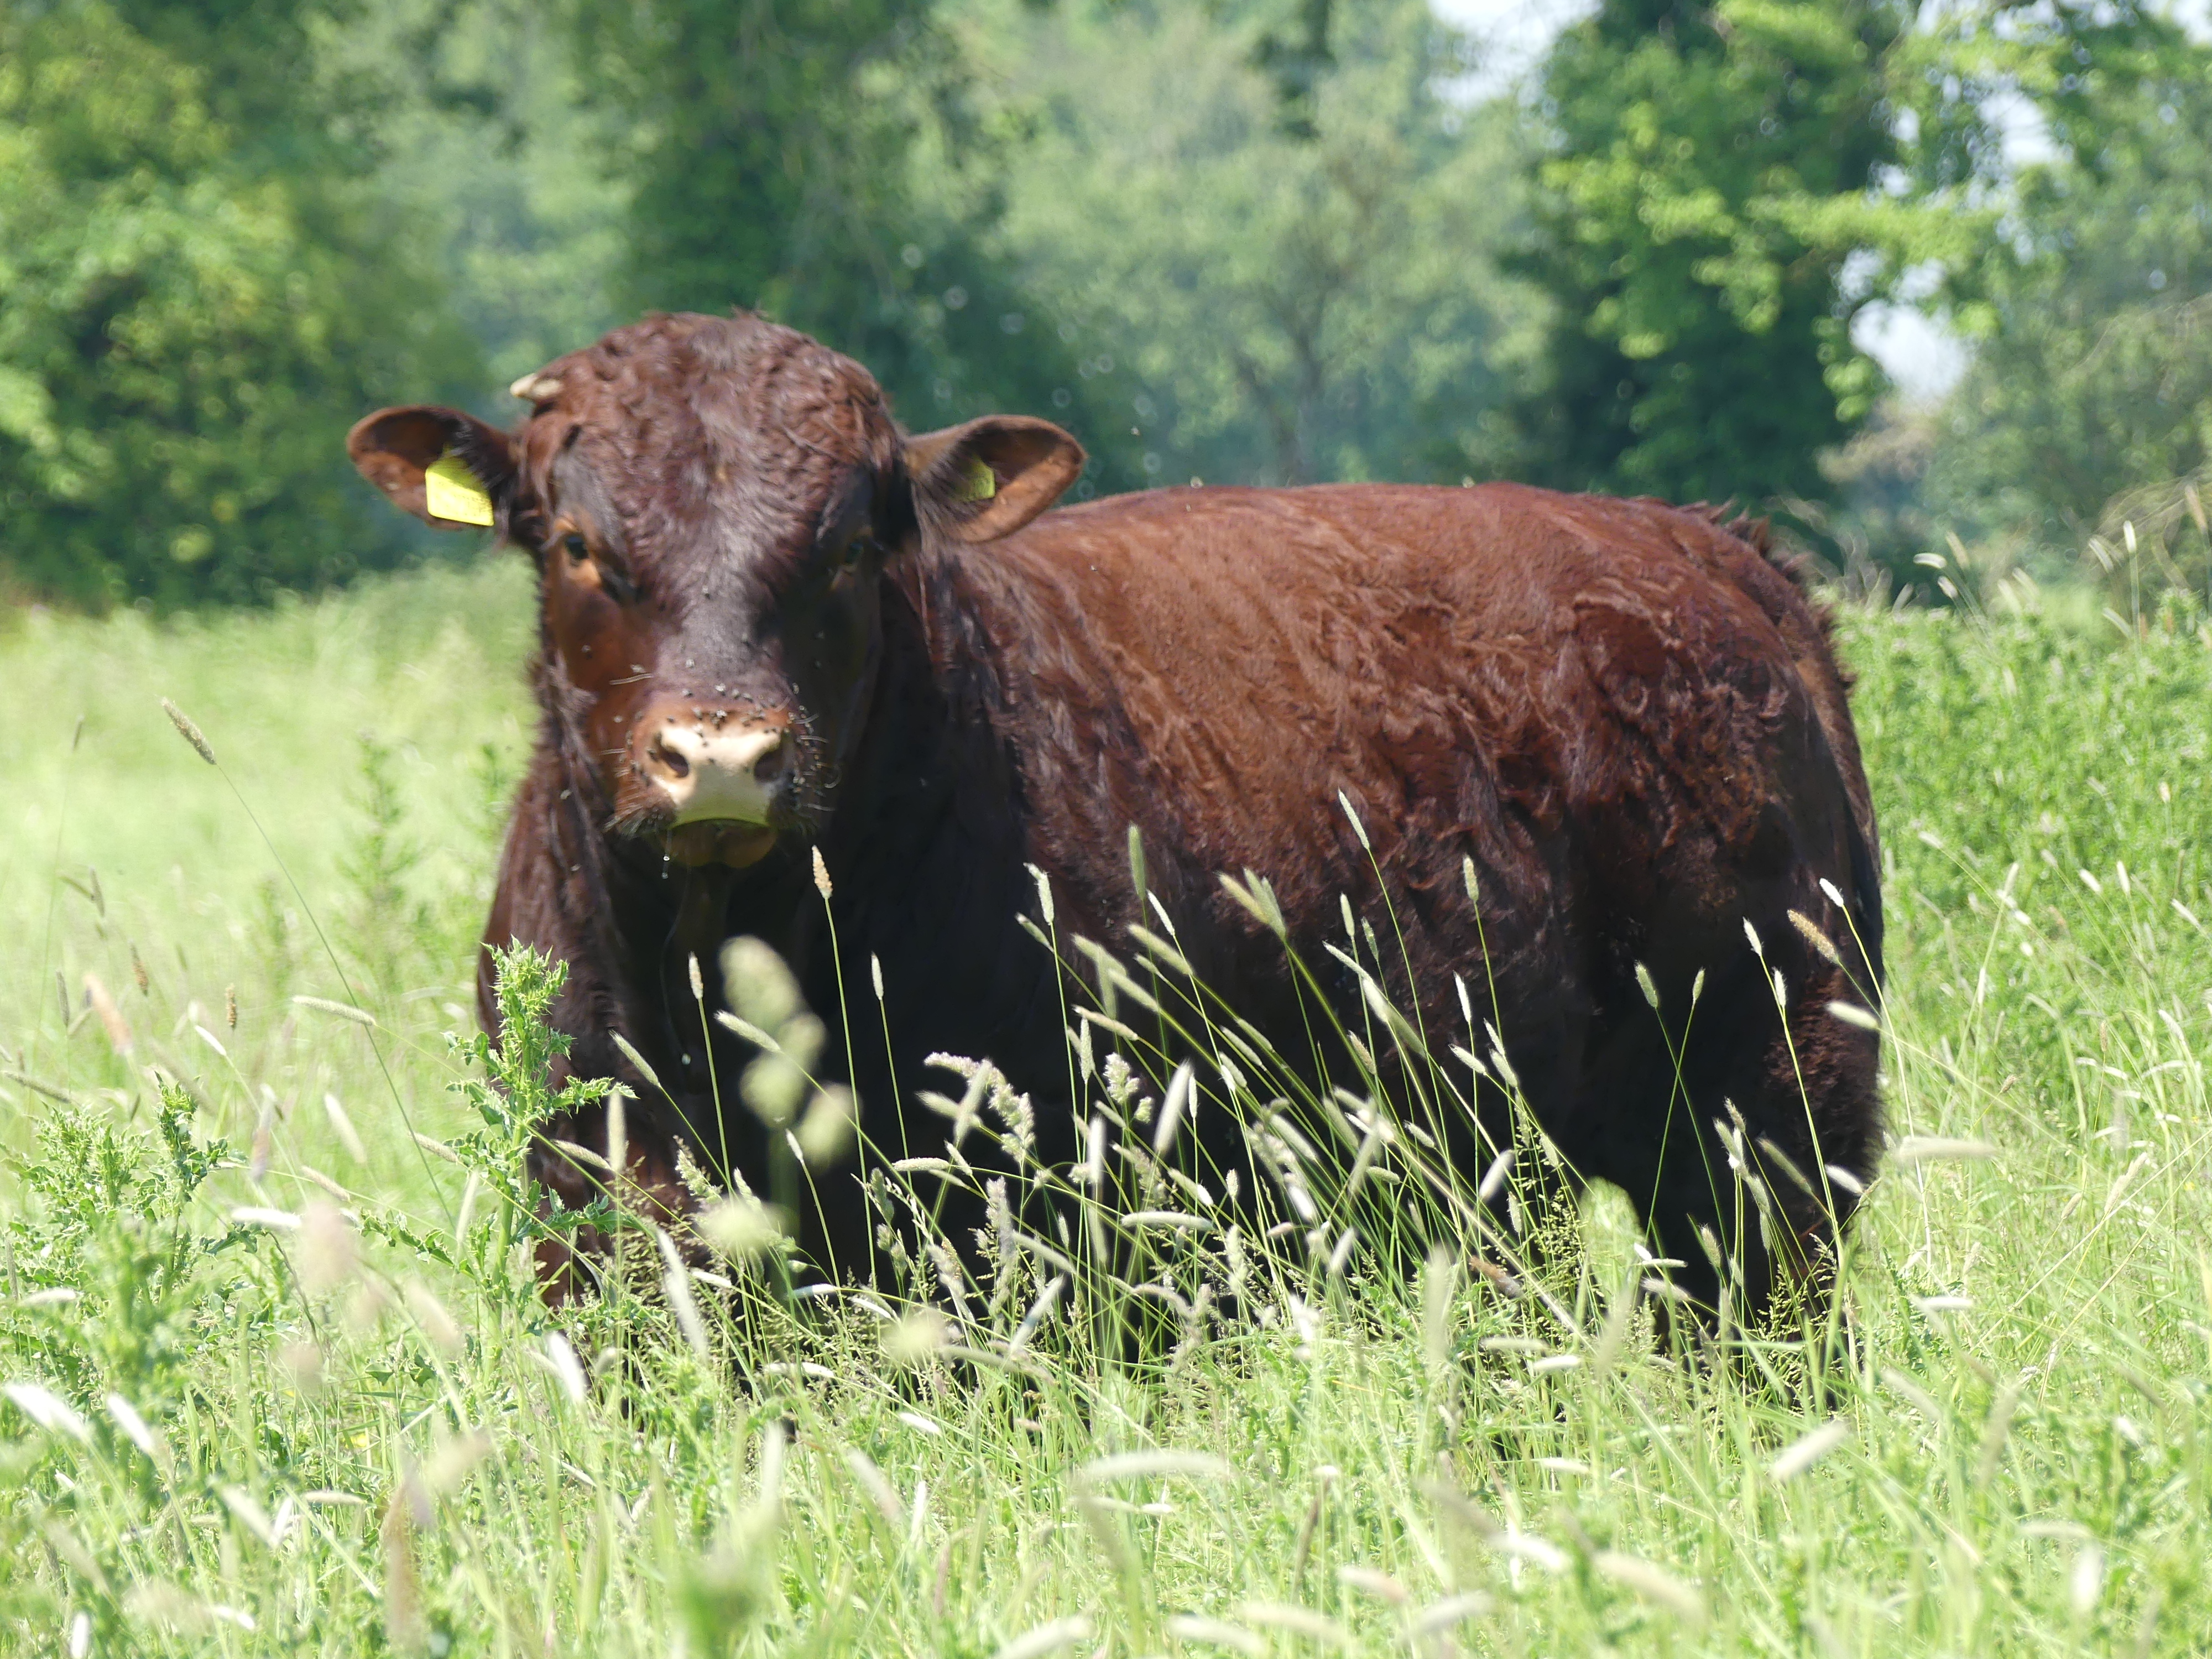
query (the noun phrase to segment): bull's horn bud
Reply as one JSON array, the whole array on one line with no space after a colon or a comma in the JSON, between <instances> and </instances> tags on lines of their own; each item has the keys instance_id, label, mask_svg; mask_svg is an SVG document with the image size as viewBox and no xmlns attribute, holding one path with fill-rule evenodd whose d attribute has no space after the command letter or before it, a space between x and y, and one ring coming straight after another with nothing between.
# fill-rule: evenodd
<instances>
[{"instance_id":1,"label":"bull's horn bud","mask_svg":"<svg viewBox=\"0 0 2212 1659\"><path fill-rule=\"evenodd\" d=\"M557 398L562 390L563 382L556 377L533 373L519 378L509 385L510 395L520 399L541 403Z\"/></svg>"}]
</instances>

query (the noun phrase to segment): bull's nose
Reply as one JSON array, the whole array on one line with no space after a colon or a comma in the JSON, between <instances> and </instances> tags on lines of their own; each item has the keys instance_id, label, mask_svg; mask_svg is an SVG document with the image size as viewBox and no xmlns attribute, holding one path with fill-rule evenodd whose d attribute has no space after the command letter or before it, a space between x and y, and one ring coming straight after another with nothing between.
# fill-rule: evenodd
<instances>
[{"instance_id":1,"label":"bull's nose","mask_svg":"<svg viewBox=\"0 0 2212 1659\"><path fill-rule=\"evenodd\" d=\"M686 715L646 724L641 767L647 778L672 805L677 826L706 820L766 823L774 793L787 767L787 747L782 728L712 723Z\"/></svg>"}]
</instances>

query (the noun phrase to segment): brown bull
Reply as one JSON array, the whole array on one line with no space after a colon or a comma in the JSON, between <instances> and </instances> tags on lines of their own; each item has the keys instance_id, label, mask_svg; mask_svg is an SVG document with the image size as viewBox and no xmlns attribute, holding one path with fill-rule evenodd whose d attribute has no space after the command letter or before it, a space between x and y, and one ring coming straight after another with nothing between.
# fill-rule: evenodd
<instances>
[{"instance_id":1,"label":"brown bull","mask_svg":"<svg viewBox=\"0 0 2212 1659\"><path fill-rule=\"evenodd\" d=\"M487 941L532 943L570 964L557 1015L578 1073L627 1079L636 1175L680 1206L672 1163L686 1140L761 1183L766 1133L743 1108L715 1106L750 1050L702 1025L688 975L732 935L759 935L793 963L815 1008L875 1025L870 958L881 963L890 1038L855 1043L863 1133L878 1148L902 1145L899 1085L911 1092L934 1050L990 1056L1039 1098L1043 1157L1074 1161L1061 981L1018 918L1038 908L1029 864L1049 876L1060 930L1117 944L1140 915L1127 830L1139 829L1148 881L1205 980L1288 1053L1315 1052L1283 945L1222 889L1219 873L1254 870L1273 883L1294 950L1315 964L1342 935L1340 894L1382 933L1385 975L1431 1031L1468 1032L1453 981L1464 976L1540 1121L1575 1173L1626 1188L1695 1291L1715 1294L1707 1244L1743 1253L1754 1299L1832 1241L1877 1154L1876 1036L1826 1012L1875 994L1881 927L1875 825L1840 674L1819 614L1753 532L1695 510L1510 486L1166 489L1045 512L1081 471L1083 451L1048 422L1000 416L909 437L860 365L759 318L679 315L623 328L517 384L532 410L512 436L446 408L386 410L354 429L356 464L398 505L434 523L423 474L445 456L480 481L499 535L536 561L541 592L540 736L503 853ZM851 1172L824 1176L805 1242L849 1273L870 1261L871 1221ZM1777 1213L1756 1232L1729 1186L1729 1157L1764 1177ZM584 1191L577 1168L546 1150L537 1173L571 1202ZM1358 988L1346 973L1317 988L1356 1018ZM1243 1163L1215 1109L1206 1157ZM611 1042L632 1042L668 1092L647 1085ZM597 1121L557 1125L558 1138L605 1146ZM811 874L817 848L835 889L826 908Z\"/></svg>"}]
</instances>

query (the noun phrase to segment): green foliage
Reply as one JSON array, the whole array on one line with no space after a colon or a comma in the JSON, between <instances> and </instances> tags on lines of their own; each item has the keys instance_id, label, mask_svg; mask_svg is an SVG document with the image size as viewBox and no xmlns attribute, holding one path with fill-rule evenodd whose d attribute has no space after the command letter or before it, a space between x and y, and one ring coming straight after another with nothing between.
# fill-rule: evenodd
<instances>
[{"instance_id":1,"label":"green foliage","mask_svg":"<svg viewBox=\"0 0 2212 1659\"><path fill-rule=\"evenodd\" d=\"M352 889L348 910L349 932L357 942L357 951L379 988L389 995L400 991L395 972L404 946L428 922L422 905L406 892L406 878L420 856L404 830L404 804L396 775L396 757L391 746L366 731L360 735L361 777L356 805L363 819L362 830L340 866Z\"/></svg>"},{"instance_id":2,"label":"green foliage","mask_svg":"<svg viewBox=\"0 0 2212 1659\"><path fill-rule=\"evenodd\" d=\"M1274 76L1254 65L1279 22L1267 6L1031 9L1013 0L973 0L951 14L965 61L988 67L988 124L1010 136L1001 239L1023 279L1081 349L1083 384L1110 390L1112 420L1078 429L1086 442L1124 451L1145 482L1282 483L1431 477L1455 483L1492 444L1483 421L1499 402L1534 307L1491 263L1516 223L1517 133L1507 108L1467 112L1439 90L1468 67L1467 47L1416 0L1357 8L1339 19L1328 55L1288 104Z\"/></svg>"},{"instance_id":3,"label":"green foliage","mask_svg":"<svg viewBox=\"0 0 2212 1659\"><path fill-rule=\"evenodd\" d=\"M89 1L0 14L0 276L9 299L0 316L0 574L15 586L96 607L141 597L161 603L266 599L276 588L313 585L395 556L405 543L391 526L364 536L341 449L346 425L388 392L430 390L466 379L471 351L449 326L436 286L422 275L408 228L386 215L320 124L311 46L313 9L266 3L223 22L183 8L118 8Z\"/></svg>"},{"instance_id":4,"label":"green foliage","mask_svg":"<svg viewBox=\"0 0 2212 1659\"><path fill-rule=\"evenodd\" d=\"M2206 251L2212 50L2144 5L1977 3L1906 19L1896 0L1612 1L1560 38L1531 97L1462 101L1474 50L1417 1L1245 0L1141 6L1019 0L570 0L550 10L514 0L258 0L216 10L142 0L63 0L0 16L0 586L82 607L263 601L411 557L428 543L352 478L337 450L346 423L380 402L439 398L504 420L503 384L648 307L757 306L861 358L917 428L1007 408L1062 420L1094 455L1076 496L1159 483L1488 477L1778 504L1829 546L1942 598L1916 557L1948 556L1948 532L2047 574L2133 523L2163 579L2212 580L2203 509L2212 414ZM1845 452L1885 390L1850 327L1871 300L1917 301L1973 343L1970 377L1941 411L1896 410Z\"/></svg>"},{"instance_id":5,"label":"green foliage","mask_svg":"<svg viewBox=\"0 0 2212 1659\"><path fill-rule=\"evenodd\" d=\"M495 1196L499 1211L475 1249L481 1270L489 1271L508 1261L515 1245L545 1234L548 1223L526 1170L526 1151L546 1122L557 1115L574 1113L606 1097L609 1081L570 1076L556 1089L551 1080L554 1064L568 1054L574 1039L550 1024L552 1008L567 975L567 963L553 961L525 945L494 950L495 999L500 1012L499 1040L480 1031L458 1045L471 1069L451 1086L483 1126L453 1141L453 1149ZM612 1208L602 1203L556 1218L565 1230L611 1224Z\"/></svg>"},{"instance_id":6,"label":"green foliage","mask_svg":"<svg viewBox=\"0 0 2212 1659\"><path fill-rule=\"evenodd\" d=\"M9 926L0 959L0 1062L76 1099L65 1109L4 1079L0 1233L15 1274L0 1312L0 1382L54 1390L0 1399L0 1626L18 1651L65 1652L79 1620L93 1652L534 1652L621 1656L690 1652L1154 1652L1226 1640L1233 1650L1403 1652L1417 1620L1506 1651L2195 1652L2212 1641L2202 1423L2211 1396L2205 984L2212 981L2205 636L2178 599L2130 638L2033 608L2001 620L1844 613L1843 638L1885 827L1891 963L1884 1091L1893 1135L1989 1140L1990 1161L1896 1161L1871 1190L1845 1273L1855 1345L1831 1375L1790 1374L1786 1346L1755 1349L1772 1379L1666 1364L1613 1291L1650 1269L1617 1194L1543 1219L1536 1293L1515 1301L1445 1258L1407 1273L1357 1251L1334 1281L1306 1240L1130 1226L1127 1206L1218 1214L1151 1156L1162 1116L1133 1073L1101 1056L1095 1110L1117 1120L1107 1200L1066 1241L1076 1279L1014 1349L1045 1260L1020 1251L950 1310L931 1267L794 1317L753 1278L729 1292L692 1275L705 1364L653 1285L661 1255L586 1310L552 1312L534 1297L521 1148L550 1109L557 966L511 955L499 975L507 1040L438 1045L423 1002L395 1004L381 1029L269 1007L246 928L259 856L193 865L193 902L172 905L164 873L101 875L106 912L65 889L58 946L121 984L125 926L167 968L125 1000L140 1045L179 1085L148 1097L94 1021L64 1026L36 927ZM356 652L394 707L457 576L441 571L234 628L190 699L226 757L284 740L293 664L313 617L325 672L350 684ZM70 627L70 651L127 688L86 727L86 750L169 799L213 787L127 669L178 644L130 615ZM1176 1358L1127 1370L1083 1318L1121 1296L1175 1324ZM395 831L490 857L465 778ZM228 975L241 979L241 1018L218 1056L185 1018ZM983 1070L968 1089L975 1131L1019 1139L1024 1104ZM0 642L0 687L44 678L51 623ZM54 821L0 829L0 872L46 867ZM358 1164L313 1104L324 1087L346 1096L370 1153ZM116 1344L112 1261L141 1261L134 1337ZM299 857L314 912L346 891L329 850ZM479 663L460 690L483 708L505 672ZM106 1399L111 1390L149 1419L149 1456ZM457 1164L417 1159L409 1121L451 1147ZM61 841L72 864L107 830L89 817ZM266 1123L243 1164L211 1138ZM1414 1152L1376 1140L1370 1188ZM357 834L343 816L303 812L328 842ZM350 755L325 741L330 795ZM440 945L458 979L472 936ZM141 718L160 745L123 745Z\"/></svg>"},{"instance_id":7,"label":"green foliage","mask_svg":"<svg viewBox=\"0 0 2212 1659\"><path fill-rule=\"evenodd\" d=\"M1870 191L1901 154L1884 120L1885 58L1900 33L1900 13L1886 0L1725 0L1711 9L1662 0L1607 0L1593 19L1566 30L1544 67L1542 113L1553 143L1537 170L1543 187L1522 267L1555 302L1540 375L1514 406L1528 477L1563 487L1695 499L1818 497L1824 492L1815 459L1864 418L1881 377L1848 336L1855 299L1842 286L1845 258L1868 240Z\"/></svg>"},{"instance_id":8,"label":"green foliage","mask_svg":"<svg viewBox=\"0 0 2212 1659\"><path fill-rule=\"evenodd\" d=\"M1985 78L2019 85L2045 118L2050 155L2018 168L2002 228L1960 276L1973 301L1959 313L1976 339L1976 361L1944 412L1928 493L1969 530L2057 550L2069 564L2092 532L2117 540L2124 517L2143 531L2188 531L2184 481L2212 484L2212 49L2160 14L2120 7L2054 11L2002 37L1984 31L1977 66ZM2202 536L2184 533L2190 564L2203 574Z\"/></svg>"},{"instance_id":9,"label":"green foliage","mask_svg":"<svg viewBox=\"0 0 2212 1659\"><path fill-rule=\"evenodd\" d=\"M482 922L480 884L439 881L431 850L411 831L411 797L425 769L419 756L367 730L357 734L358 772L347 801L356 815L356 831L337 866L347 889L340 916L346 960L367 971L367 989L389 1000L423 988L406 982L450 936L475 928ZM510 775L496 745L484 744L471 756L453 757L451 766L469 775L462 805L471 835L495 843L504 831ZM270 900L264 902L264 929L274 941L289 941L289 921Z\"/></svg>"},{"instance_id":10,"label":"green foliage","mask_svg":"<svg viewBox=\"0 0 2212 1659\"><path fill-rule=\"evenodd\" d=\"M43 1348L44 1374L80 1401L93 1401L103 1388L127 1388L132 1401L149 1414L177 1404L212 1351L241 1335L255 1317L250 1274L244 1262L217 1258L251 1234L239 1226L204 1233L194 1202L210 1174L232 1156L222 1142L204 1143L192 1128L197 1103L172 1079L159 1085L154 1136L124 1127L101 1111L58 1106L40 1127L38 1154L10 1160L28 1203L5 1220L12 1306L0 1311L0 1347L13 1340ZM40 1304L40 1292L58 1292L70 1299Z\"/></svg>"},{"instance_id":11,"label":"green foliage","mask_svg":"<svg viewBox=\"0 0 2212 1659\"><path fill-rule=\"evenodd\" d=\"M557 11L518 0L392 0L351 10L325 38L326 76L367 89L349 122L377 159L376 184L431 248L456 325L474 342L484 362L483 385L468 384L468 405L499 424L512 419L516 406L494 390L634 317L616 295L627 243L630 142L624 122L585 106L569 33Z\"/></svg>"},{"instance_id":12,"label":"green foliage","mask_svg":"<svg viewBox=\"0 0 2212 1659\"><path fill-rule=\"evenodd\" d=\"M1113 1116L1104 1192L1070 1231L1031 1239L1076 1266L1060 1300L1015 1342L1052 1267L1030 1247L964 1285L959 1315L931 1265L789 1311L762 1276L690 1274L704 1361L669 1306L659 1252L584 1309L547 1310L533 1291L520 1147L550 1108L556 1041L541 1024L559 969L514 957L503 974L507 1043L441 1042L469 1012L411 997L364 1024L276 1000L252 918L269 859L248 828L223 841L170 830L226 793L162 719L148 683L166 684L204 726L327 925L344 898L350 708L374 700L394 735L503 733L527 625L477 647L452 619L526 612L497 570L438 570L216 624L43 617L0 639L0 757L42 801L60 796L75 707L88 709L75 811L0 822L0 1646L100 1655L483 1653L921 1653L1237 1651L1401 1653L1445 1626L1470 1650L1674 1654L2196 1652L2212 1647L2212 1504L2202 1449L2208 1389L2212 894L2208 639L2186 599L2150 602L2140 631L2010 588L2018 613L1887 616L1846 607L1839 627L1884 827L1890 963L1884 1092L1893 1135L1989 1142L1989 1159L1895 1158L1870 1189L1843 1274L1853 1346L1826 1376L1792 1369L1787 1332L1733 1370L1670 1364L1617 1290L1655 1273L1619 1194L1542 1220L1543 1260L1517 1300L1448 1257L1403 1272L1356 1240L1338 1276L1302 1230L1239 1238L1154 1155L1164 1114L1095 1024L1093 1110ZM477 789L450 759L408 791L395 834L489 869ZM1024 1102L981 1068L938 1124L1020 1145ZM54 995L56 964L116 987L139 1047L126 1064L97 1020ZM1375 1245L1414 1200L1411 1135L1374 1146ZM1178 1349L1133 1368L1086 1316L1153 1308ZM404 968L410 985L465 980L475 933L457 924ZM1315 1158L1313 1197L1333 1215L1349 1146ZM328 961L296 951L288 970L307 994L338 995ZM46 872L98 861L105 908ZM1188 1212L1215 1231L1136 1225L1134 1206ZM303 661L347 708L301 706ZM1156 989L1176 971L1157 950L1124 972ZM328 1091L359 1126L360 1162L319 1101ZM111 1390L147 1418L150 1456L106 1399ZM1021 1182L1007 1201L1026 1234L1040 1196ZM205 1019L235 980L240 1024ZM419 1156L411 1128L452 1149L456 1163ZM409 667L439 653L435 696ZM131 986L131 939L155 971ZM1376 1041L1410 1038L1377 1008Z\"/></svg>"},{"instance_id":13,"label":"green foliage","mask_svg":"<svg viewBox=\"0 0 2212 1659\"><path fill-rule=\"evenodd\" d=\"M633 182L620 292L627 310L757 308L861 360L878 376L908 425L921 428L997 409L1066 411L1083 385L1067 343L989 246L998 179L1009 159L979 130L968 108L968 75L927 0L783 0L741 9L714 0L572 0L576 58L587 97L625 122L630 142L617 164ZM964 191L930 194L916 173L925 165L966 177Z\"/></svg>"}]
</instances>

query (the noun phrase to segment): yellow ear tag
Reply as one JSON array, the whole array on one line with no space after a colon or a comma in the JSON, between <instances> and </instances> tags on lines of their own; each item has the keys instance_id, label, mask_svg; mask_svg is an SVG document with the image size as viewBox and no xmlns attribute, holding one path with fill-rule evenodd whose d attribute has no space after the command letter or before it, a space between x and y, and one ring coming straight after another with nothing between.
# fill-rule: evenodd
<instances>
[{"instance_id":1,"label":"yellow ear tag","mask_svg":"<svg viewBox=\"0 0 2212 1659\"><path fill-rule=\"evenodd\" d=\"M954 500L963 501L985 501L994 497L998 491L998 482L994 471L988 463L977 459L970 462L954 492Z\"/></svg>"},{"instance_id":2,"label":"yellow ear tag","mask_svg":"<svg viewBox=\"0 0 2212 1659\"><path fill-rule=\"evenodd\" d=\"M490 497L477 478L458 457L448 452L424 471L425 508L431 516L453 522L489 526L495 522Z\"/></svg>"}]
</instances>

